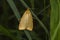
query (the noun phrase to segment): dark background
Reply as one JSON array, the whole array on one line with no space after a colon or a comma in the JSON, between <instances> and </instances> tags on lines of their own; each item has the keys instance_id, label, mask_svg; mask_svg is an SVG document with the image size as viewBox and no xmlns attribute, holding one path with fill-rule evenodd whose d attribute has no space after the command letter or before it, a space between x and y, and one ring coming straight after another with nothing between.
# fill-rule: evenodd
<instances>
[{"instance_id":1,"label":"dark background","mask_svg":"<svg viewBox=\"0 0 60 40\"><path fill-rule=\"evenodd\" d=\"M24 31L19 31L18 28L19 22L14 13L10 5L9 5L7 0L0 0L0 40L28 40L28 39ZM31 0L24 0L27 5L31 8L31 11L32 9L34 13L39 19L40 20L41 20L48 30L49 32L50 30L49 26L50 27L49 25L50 13L50 1L48 0L33 0L35 1ZM49 38L45 31L41 26L37 20L36 20L34 16L33 17L33 25L34 23L33 31L28 31L31 36L32 40L48 40ZM13 0L14 3L19 12L19 15L22 16L24 12L25 12L27 8L18 0ZM33 1L33 2L32 3L32 1Z\"/></svg>"}]
</instances>

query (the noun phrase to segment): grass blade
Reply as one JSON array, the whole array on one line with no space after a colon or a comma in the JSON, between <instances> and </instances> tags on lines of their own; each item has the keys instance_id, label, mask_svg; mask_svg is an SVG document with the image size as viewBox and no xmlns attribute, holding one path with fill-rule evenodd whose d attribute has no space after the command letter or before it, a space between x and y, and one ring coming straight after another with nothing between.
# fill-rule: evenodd
<instances>
[{"instance_id":1,"label":"grass blade","mask_svg":"<svg viewBox=\"0 0 60 40\"><path fill-rule=\"evenodd\" d=\"M59 29L60 25L60 21L59 23L60 19L60 5L59 7L60 3L59 0L50 0L51 6L51 12L50 21L50 25L51 33L50 31L51 39L52 40L60 40L60 33L59 35L60 31Z\"/></svg>"},{"instance_id":2,"label":"grass blade","mask_svg":"<svg viewBox=\"0 0 60 40\"><path fill-rule=\"evenodd\" d=\"M13 39L11 40L19 40L11 34L11 31L5 28L1 25L0 26L0 32L1 32L5 35L11 38Z\"/></svg>"},{"instance_id":3,"label":"grass blade","mask_svg":"<svg viewBox=\"0 0 60 40\"><path fill-rule=\"evenodd\" d=\"M40 21L38 17L32 12L34 11L31 11L33 16L34 16L39 23L43 28L48 35L49 35L48 31L46 27L42 22L43 21ZM22 0L19 1L27 8L29 8L29 6Z\"/></svg>"},{"instance_id":4,"label":"grass blade","mask_svg":"<svg viewBox=\"0 0 60 40\"><path fill-rule=\"evenodd\" d=\"M54 32L53 37L52 35L51 40L54 40L60 27L60 21L57 27ZM60 34L59 33L59 35L60 35ZM59 36L58 35L58 37L59 37ZM58 40L59 40L59 39L58 38Z\"/></svg>"},{"instance_id":5,"label":"grass blade","mask_svg":"<svg viewBox=\"0 0 60 40\"><path fill-rule=\"evenodd\" d=\"M14 0L7 0L7 1L12 9L15 15L18 20L20 19L20 16L18 11L13 1Z\"/></svg>"},{"instance_id":6,"label":"grass blade","mask_svg":"<svg viewBox=\"0 0 60 40\"><path fill-rule=\"evenodd\" d=\"M14 13L18 20L19 22L20 17L19 13L13 1L14 0L7 0L7 1L12 9ZM24 31L29 40L33 40L32 39L29 32L25 30Z\"/></svg>"}]
</instances>

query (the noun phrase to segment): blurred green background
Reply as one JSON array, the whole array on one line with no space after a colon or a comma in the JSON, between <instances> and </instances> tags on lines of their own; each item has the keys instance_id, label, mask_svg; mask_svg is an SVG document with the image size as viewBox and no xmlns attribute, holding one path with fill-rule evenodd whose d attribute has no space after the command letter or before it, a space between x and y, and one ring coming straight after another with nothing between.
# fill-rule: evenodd
<instances>
[{"instance_id":1,"label":"blurred green background","mask_svg":"<svg viewBox=\"0 0 60 40\"><path fill-rule=\"evenodd\" d=\"M49 40L50 36L50 0L0 0L0 40ZM18 29L19 21L23 14L26 10L28 8L30 8L32 13L33 18L33 22L34 26L32 31L25 30L23 31L19 31Z\"/></svg>"}]
</instances>

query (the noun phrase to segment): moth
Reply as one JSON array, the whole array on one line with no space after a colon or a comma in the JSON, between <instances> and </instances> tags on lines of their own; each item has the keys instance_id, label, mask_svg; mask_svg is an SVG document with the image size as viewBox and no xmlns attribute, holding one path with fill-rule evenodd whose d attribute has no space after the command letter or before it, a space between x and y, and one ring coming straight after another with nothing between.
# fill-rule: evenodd
<instances>
[{"instance_id":1,"label":"moth","mask_svg":"<svg viewBox=\"0 0 60 40\"><path fill-rule=\"evenodd\" d=\"M27 30L32 31L33 27L33 20L32 15L29 9L27 9L24 13L19 23L19 30Z\"/></svg>"}]
</instances>

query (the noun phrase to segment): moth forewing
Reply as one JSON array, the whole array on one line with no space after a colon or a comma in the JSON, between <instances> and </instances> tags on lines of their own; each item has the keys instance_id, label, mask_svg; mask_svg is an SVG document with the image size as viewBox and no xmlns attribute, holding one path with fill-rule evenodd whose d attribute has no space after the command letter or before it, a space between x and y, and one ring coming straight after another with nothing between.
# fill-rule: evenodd
<instances>
[{"instance_id":1,"label":"moth forewing","mask_svg":"<svg viewBox=\"0 0 60 40\"><path fill-rule=\"evenodd\" d=\"M24 29L31 31L32 31L33 27L33 21L31 13L29 9L27 9L23 15L19 24L19 30L26 30Z\"/></svg>"},{"instance_id":2,"label":"moth forewing","mask_svg":"<svg viewBox=\"0 0 60 40\"><path fill-rule=\"evenodd\" d=\"M19 24L19 30L25 30L27 25L27 16L26 11L23 15Z\"/></svg>"},{"instance_id":3,"label":"moth forewing","mask_svg":"<svg viewBox=\"0 0 60 40\"><path fill-rule=\"evenodd\" d=\"M29 12L28 15L27 27L26 29L32 31L33 27L33 21L32 16L30 11L27 12Z\"/></svg>"}]
</instances>

